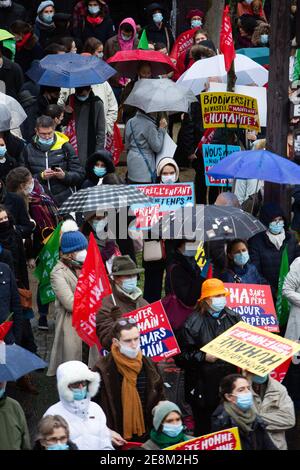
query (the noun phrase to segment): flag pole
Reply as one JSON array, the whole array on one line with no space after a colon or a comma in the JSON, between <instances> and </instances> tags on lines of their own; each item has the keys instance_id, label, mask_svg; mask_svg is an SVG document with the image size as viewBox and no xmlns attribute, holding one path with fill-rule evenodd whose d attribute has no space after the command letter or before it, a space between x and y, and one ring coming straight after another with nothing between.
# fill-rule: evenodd
<instances>
[{"instance_id":1,"label":"flag pole","mask_svg":"<svg viewBox=\"0 0 300 470\"><path fill-rule=\"evenodd\" d=\"M113 301L115 307L116 306L117 306L114 296L113 292L112 294L111 292L111 297Z\"/></svg>"}]
</instances>

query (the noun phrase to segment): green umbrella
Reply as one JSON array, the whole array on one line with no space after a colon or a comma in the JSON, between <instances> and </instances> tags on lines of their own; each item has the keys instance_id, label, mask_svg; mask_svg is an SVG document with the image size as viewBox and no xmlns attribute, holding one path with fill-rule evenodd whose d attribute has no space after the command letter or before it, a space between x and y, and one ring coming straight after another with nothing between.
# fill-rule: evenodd
<instances>
[{"instance_id":1,"label":"green umbrella","mask_svg":"<svg viewBox=\"0 0 300 470\"><path fill-rule=\"evenodd\" d=\"M245 48L237 50L237 54L241 54L246 56L250 58L257 63L261 65L268 65L269 63L269 48L267 47L258 47L256 48Z\"/></svg>"},{"instance_id":2,"label":"green umbrella","mask_svg":"<svg viewBox=\"0 0 300 470\"><path fill-rule=\"evenodd\" d=\"M0 41L3 41L9 39L14 39L14 35L11 34L11 33L4 29L0 29Z\"/></svg>"},{"instance_id":3,"label":"green umbrella","mask_svg":"<svg viewBox=\"0 0 300 470\"><path fill-rule=\"evenodd\" d=\"M11 60L14 61L16 50L16 43L14 35L4 29L0 29L0 42L3 42L3 46L11 51Z\"/></svg>"}]
</instances>

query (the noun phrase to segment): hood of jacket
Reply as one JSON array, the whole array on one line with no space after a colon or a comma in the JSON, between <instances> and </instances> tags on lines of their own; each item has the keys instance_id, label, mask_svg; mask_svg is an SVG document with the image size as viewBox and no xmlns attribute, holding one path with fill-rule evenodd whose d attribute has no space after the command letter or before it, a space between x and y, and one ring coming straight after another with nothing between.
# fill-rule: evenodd
<instances>
[{"instance_id":1,"label":"hood of jacket","mask_svg":"<svg viewBox=\"0 0 300 470\"><path fill-rule=\"evenodd\" d=\"M93 398L97 393L99 388L100 382L100 375L97 373L91 371L85 364L80 361L69 361L64 363L59 366L56 373L57 381L57 385L59 396L62 401L73 402L73 394L71 390L68 386L72 383L85 380L89 382L87 389L88 389L89 398Z\"/></svg>"},{"instance_id":2,"label":"hood of jacket","mask_svg":"<svg viewBox=\"0 0 300 470\"><path fill-rule=\"evenodd\" d=\"M133 18L129 17L127 18L126 18L120 23L118 32L118 36L120 36L121 32L121 26L125 24L128 24L132 27L134 32L133 37L134 39L136 36L137 31L136 24L136 23Z\"/></svg>"},{"instance_id":3,"label":"hood of jacket","mask_svg":"<svg viewBox=\"0 0 300 470\"><path fill-rule=\"evenodd\" d=\"M271 222L277 217L282 217L285 223L285 229L287 229L287 222L284 213L282 209L278 204L274 203L268 203L263 205L260 212L260 216L259 218L262 223L267 227L268 227Z\"/></svg>"},{"instance_id":4,"label":"hood of jacket","mask_svg":"<svg viewBox=\"0 0 300 470\"><path fill-rule=\"evenodd\" d=\"M86 164L86 175L88 179L96 183L99 181L99 177L98 177L94 174L93 169L97 161L100 161L104 163L107 171L107 174L116 172L115 171L115 166L113 162L113 158L112 153L106 150L99 150L88 157Z\"/></svg>"}]
</instances>

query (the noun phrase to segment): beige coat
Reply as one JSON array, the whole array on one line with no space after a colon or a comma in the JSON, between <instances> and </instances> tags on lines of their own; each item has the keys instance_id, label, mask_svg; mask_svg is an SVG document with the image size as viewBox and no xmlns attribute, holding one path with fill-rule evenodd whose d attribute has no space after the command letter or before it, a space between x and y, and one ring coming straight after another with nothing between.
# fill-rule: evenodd
<instances>
[{"instance_id":1,"label":"beige coat","mask_svg":"<svg viewBox=\"0 0 300 470\"><path fill-rule=\"evenodd\" d=\"M264 421L266 425L266 429L273 443L277 446L279 450L287 450L287 445L285 435L285 431L295 426L295 416L294 405L287 391L286 387L276 380L270 377L269 378L267 388L263 400L254 391L254 403L258 413Z\"/></svg>"},{"instance_id":2,"label":"beige coat","mask_svg":"<svg viewBox=\"0 0 300 470\"><path fill-rule=\"evenodd\" d=\"M75 330L72 325L72 315L75 289L77 284L77 276L63 263L60 260L53 269L50 276L53 290L56 296L55 307L56 319L54 340L51 352L49 367L47 373L48 376L54 376L59 365L65 362L72 360L82 361L82 341ZM95 363L99 356L97 349L94 347L90 349L89 359L89 363Z\"/></svg>"}]
</instances>

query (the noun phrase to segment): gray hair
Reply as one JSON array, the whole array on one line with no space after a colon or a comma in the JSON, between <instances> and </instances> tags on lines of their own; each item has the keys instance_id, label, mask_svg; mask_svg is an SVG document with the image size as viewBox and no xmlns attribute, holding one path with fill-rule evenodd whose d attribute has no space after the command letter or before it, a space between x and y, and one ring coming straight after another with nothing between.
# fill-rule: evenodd
<instances>
[{"instance_id":1,"label":"gray hair","mask_svg":"<svg viewBox=\"0 0 300 470\"><path fill-rule=\"evenodd\" d=\"M236 195L231 192L222 192L217 198L215 202L215 205L220 206L231 206L235 207L240 208L240 204Z\"/></svg>"}]
</instances>

